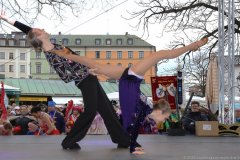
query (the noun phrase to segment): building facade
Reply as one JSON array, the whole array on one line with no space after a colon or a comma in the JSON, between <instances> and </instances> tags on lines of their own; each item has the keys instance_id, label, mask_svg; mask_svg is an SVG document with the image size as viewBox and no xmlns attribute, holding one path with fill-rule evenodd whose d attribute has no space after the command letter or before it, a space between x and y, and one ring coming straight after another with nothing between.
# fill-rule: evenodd
<instances>
[{"instance_id":1,"label":"building facade","mask_svg":"<svg viewBox=\"0 0 240 160\"><path fill-rule=\"evenodd\" d=\"M28 43L25 34L21 32L13 32L10 34L0 34L0 73L2 77L13 78L28 78L30 75L30 53L31 51Z\"/></svg>"},{"instance_id":2,"label":"building facade","mask_svg":"<svg viewBox=\"0 0 240 160\"><path fill-rule=\"evenodd\" d=\"M99 63L103 64L120 65L124 67L128 67L151 54L154 54L156 50L154 46L148 43L135 35L131 35L127 33L124 35L63 35L60 33L57 35L50 35L51 42L54 43L61 44L70 48L81 56L85 56L89 58L93 59ZM59 79L59 78L54 69L50 67L50 66L46 60L43 52L39 51L35 51L29 44L24 33L20 32L13 32L10 34L0 34L0 74L5 76L7 78L22 78L45 79ZM145 75L144 80L146 83L150 83L150 77L156 75L156 67L154 66L150 69L149 69ZM100 81L117 81L104 76L103 76L99 76Z\"/></svg>"},{"instance_id":3,"label":"building facade","mask_svg":"<svg viewBox=\"0 0 240 160\"><path fill-rule=\"evenodd\" d=\"M93 59L99 63L103 64L120 65L126 67L130 66L133 64L155 52L155 47L145 41L134 35L124 34L126 35L65 35L59 34L57 35L51 35L51 42L54 43L61 44L70 48L81 56L85 56L89 58ZM45 59L44 53L38 52L32 52L31 57L31 74L32 78L41 79L58 79L58 77L53 69L50 67ZM145 74L144 79L146 83L150 83L150 77L156 75L155 65ZM115 81L104 76L99 76L100 81Z\"/></svg>"}]
</instances>

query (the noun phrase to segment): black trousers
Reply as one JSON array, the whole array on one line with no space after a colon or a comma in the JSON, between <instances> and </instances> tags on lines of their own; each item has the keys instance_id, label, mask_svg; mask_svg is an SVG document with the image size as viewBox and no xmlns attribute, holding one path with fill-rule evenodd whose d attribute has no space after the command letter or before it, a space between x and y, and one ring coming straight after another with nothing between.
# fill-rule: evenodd
<instances>
[{"instance_id":1,"label":"black trousers","mask_svg":"<svg viewBox=\"0 0 240 160\"><path fill-rule=\"evenodd\" d=\"M82 81L79 85L78 88L81 90L83 98L84 104L84 112L79 116L74 125L72 129L62 142L62 146L68 147L81 140L84 138L94 119L97 111L100 114L103 119L109 134L113 143L116 143L121 145L128 146L130 145L130 139L129 135L125 132L121 124L120 123L116 113L111 103L103 89L100 84L96 76L89 75L89 76Z\"/></svg>"}]
</instances>

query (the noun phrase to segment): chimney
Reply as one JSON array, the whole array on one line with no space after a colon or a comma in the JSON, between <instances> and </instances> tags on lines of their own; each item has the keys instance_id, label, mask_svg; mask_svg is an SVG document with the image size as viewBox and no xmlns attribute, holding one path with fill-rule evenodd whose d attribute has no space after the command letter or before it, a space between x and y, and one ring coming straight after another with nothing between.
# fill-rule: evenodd
<instances>
[{"instance_id":1,"label":"chimney","mask_svg":"<svg viewBox=\"0 0 240 160\"><path fill-rule=\"evenodd\" d=\"M61 35L61 31L57 34L60 35Z\"/></svg>"},{"instance_id":2,"label":"chimney","mask_svg":"<svg viewBox=\"0 0 240 160\"><path fill-rule=\"evenodd\" d=\"M126 32L125 35L128 35L128 32Z\"/></svg>"}]
</instances>

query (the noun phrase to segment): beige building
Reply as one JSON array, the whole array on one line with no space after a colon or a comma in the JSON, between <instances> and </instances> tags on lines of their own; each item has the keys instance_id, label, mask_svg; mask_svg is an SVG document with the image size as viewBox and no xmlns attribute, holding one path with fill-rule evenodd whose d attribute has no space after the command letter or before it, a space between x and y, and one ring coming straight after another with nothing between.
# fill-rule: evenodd
<instances>
[{"instance_id":1,"label":"beige building","mask_svg":"<svg viewBox=\"0 0 240 160\"><path fill-rule=\"evenodd\" d=\"M50 38L53 44L54 43L62 44L69 47L81 56L85 56L94 60L102 64L120 65L124 67L128 67L148 56L155 53L156 49L155 47L137 36L126 33L125 35L64 35L60 34L56 35L51 35ZM144 80L146 83L150 83L150 77L156 75L156 66L154 66L148 70L144 76ZM48 71L42 74L44 75L48 75L54 79L54 75L51 68L47 67ZM115 81L104 76L99 76L100 81ZM39 65L40 59L35 59L34 62L32 57L31 59L31 63ZM41 74L36 74L33 72L35 69L31 71L33 78L41 77ZM41 64L43 64L42 68L46 67L44 62L42 60ZM43 70L43 72L47 70Z\"/></svg>"},{"instance_id":2,"label":"beige building","mask_svg":"<svg viewBox=\"0 0 240 160\"><path fill-rule=\"evenodd\" d=\"M62 44L62 45L70 47L74 51L81 56L85 56L103 64L120 65L124 67L128 67L148 56L155 53L155 46L152 45L138 37L127 33L124 35L63 35L60 33L57 35L50 35L50 39L52 43ZM10 34L0 34L0 74L5 76L7 78L22 78L45 79L59 79L59 77L54 70L48 63L43 52L37 52L30 47L27 41L25 33L19 32L13 32ZM150 83L150 77L156 75L156 66L154 66L146 72L144 79L145 83ZM100 81L115 81L104 76L99 76Z\"/></svg>"},{"instance_id":3,"label":"beige building","mask_svg":"<svg viewBox=\"0 0 240 160\"><path fill-rule=\"evenodd\" d=\"M7 78L28 78L30 75L30 66L29 68L30 60L30 48L28 44L27 43L26 36L24 33L20 32L12 32L12 34L0 34L0 74L3 76Z\"/></svg>"}]
</instances>

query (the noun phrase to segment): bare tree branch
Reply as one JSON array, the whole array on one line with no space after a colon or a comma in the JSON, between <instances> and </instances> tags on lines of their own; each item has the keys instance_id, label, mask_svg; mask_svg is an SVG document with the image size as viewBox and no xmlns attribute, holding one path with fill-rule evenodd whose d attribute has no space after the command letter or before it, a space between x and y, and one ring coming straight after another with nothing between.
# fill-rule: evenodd
<instances>
[{"instance_id":1,"label":"bare tree branch","mask_svg":"<svg viewBox=\"0 0 240 160\"><path fill-rule=\"evenodd\" d=\"M29 24L31 24L35 22L38 18L41 15L47 18L52 19L56 19L60 21L61 23L66 17L66 12L68 11L73 14L71 15L74 16L79 16L83 10L87 10L91 9L96 5L100 5L105 8L112 5L116 0L101 0L101 2L96 0L20 0L1 0L0 2L1 10L3 10L11 16L11 17L20 18L22 19Z\"/></svg>"}]
</instances>

